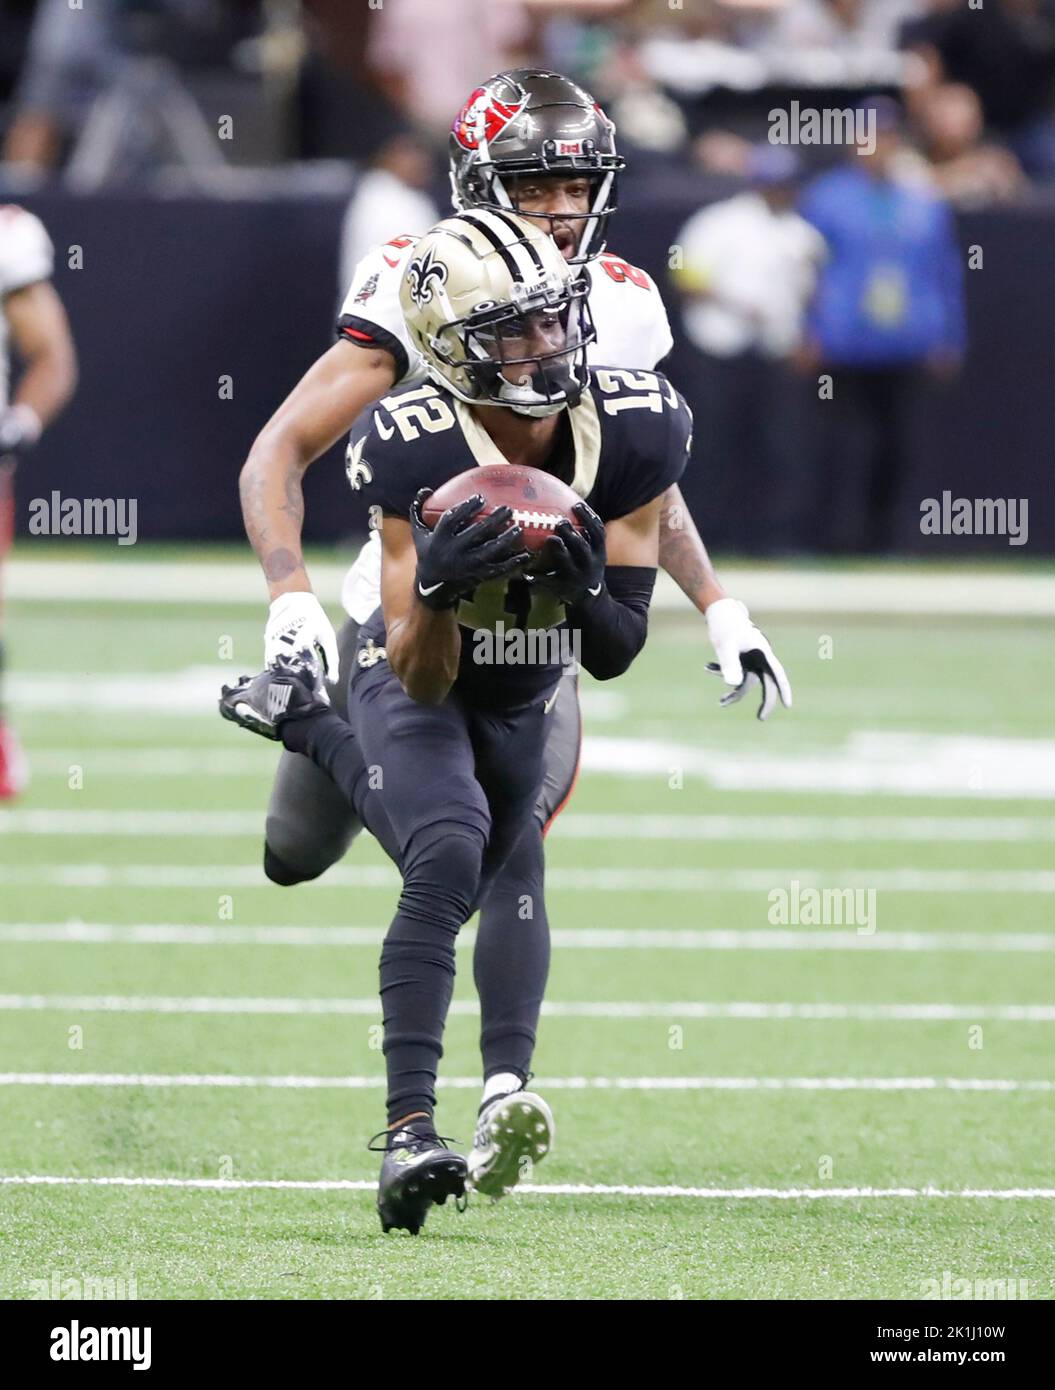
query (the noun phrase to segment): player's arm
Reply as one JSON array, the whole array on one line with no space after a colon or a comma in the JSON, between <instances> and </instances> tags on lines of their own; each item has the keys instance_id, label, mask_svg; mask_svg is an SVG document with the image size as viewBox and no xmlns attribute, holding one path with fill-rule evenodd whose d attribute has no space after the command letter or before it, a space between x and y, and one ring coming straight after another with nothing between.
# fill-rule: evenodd
<instances>
[{"instance_id":1,"label":"player's arm","mask_svg":"<svg viewBox=\"0 0 1055 1390\"><path fill-rule=\"evenodd\" d=\"M659 564L674 580L698 610L703 614L713 602L728 596L717 576L679 485L675 484L667 490L661 501L659 533Z\"/></svg>"},{"instance_id":2,"label":"player's arm","mask_svg":"<svg viewBox=\"0 0 1055 1390\"><path fill-rule=\"evenodd\" d=\"M0 417L0 452L14 452L21 446L35 443L40 434L55 418L71 398L77 382L77 357L67 316L59 295L49 281L40 281L10 293L2 303L14 348L24 367L10 409Z\"/></svg>"},{"instance_id":3,"label":"player's arm","mask_svg":"<svg viewBox=\"0 0 1055 1390\"><path fill-rule=\"evenodd\" d=\"M316 361L256 437L238 480L245 529L267 579L272 608L265 643L269 665L285 632L306 645L322 647L331 679L337 672L336 639L328 619L312 593L302 554L303 478L309 466L350 430L363 409L391 389L396 375L395 357L385 349L360 347L340 340Z\"/></svg>"},{"instance_id":4,"label":"player's arm","mask_svg":"<svg viewBox=\"0 0 1055 1390\"><path fill-rule=\"evenodd\" d=\"M649 609L658 561L660 498L656 498L627 515L605 524L587 504L579 503L575 509L583 530L579 533L567 522L561 522L539 556L535 581L553 590L566 605L568 626L577 635L579 661L597 680L611 679L625 673L644 645L647 635Z\"/></svg>"},{"instance_id":5,"label":"player's arm","mask_svg":"<svg viewBox=\"0 0 1055 1390\"><path fill-rule=\"evenodd\" d=\"M529 558L522 546L520 526L509 526L512 514L508 507L500 507L481 522L473 519L484 503L479 494L445 511L431 530L421 518L421 508L430 491L422 488L413 502L410 521L385 514L382 527L382 570L381 593L389 665L411 698L429 706L443 702L457 676L462 642L455 612L460 598L482 583L510 575Z\"/></svg>"},{"instance_id":6,"label":"player's arm","mask_svg":"<svg viewBox=\"0 0 1055 1390\"><path fill-rule=\"evenodd\" d=\"M439 704L446 697L457 675L460 650L460 636L454 608L438 611L426 607L415 595L417 555L410 522L386 515L382 527L382 568L381 593L386 632L385 642L389 665L410 697L424 704Z\"/></svg>"},{"instance_id":7,"label":"player's arm","mask_svg":"<svg viewBox=\"0 0 1055 1390\"><path fill-rule=\"evenodd\" d=\"M285 592L311 590L302 555L301 536L303 517L302 479L308 467L351 429L362 410L391 388L395 377L395 361L385 349L366 350L340 340L317 360L262 429L253 444L240 475L240 495L246 531L264 571L272 600Z\"/></svg>"},{"instance_id":8,"label":"player's arm","mask_svg":"<svg viewBox=\"0 0 1055 1390\"><path fill-rule=\"evenodd\" d=\"M745 604L729 596L718 578L677 483L668 489L661 500L659 535L659 563L707 620L708 632L718 660L707 669L720 674L732 689L720 700L723 706L736 703L753 687L761 682L762 698L757 717L766 719L779 700L790 709L793 695L786 673L767 640L754 623Z\"/></svg>"}]
</instances>

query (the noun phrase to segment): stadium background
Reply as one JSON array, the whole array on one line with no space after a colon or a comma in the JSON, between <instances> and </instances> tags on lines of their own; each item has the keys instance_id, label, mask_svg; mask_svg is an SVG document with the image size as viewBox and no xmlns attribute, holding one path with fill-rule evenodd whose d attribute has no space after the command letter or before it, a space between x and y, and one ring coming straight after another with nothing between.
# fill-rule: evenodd
<instances>
[{"instance_id":1,"label":"stadium background","mask_svg":"<svg viewBox=\"0 0 1055 1390\"><path fill-rule=\"evenodd\" d=\"M557 951L537 1070L556 1102L560 1146L525 1196L493 1210L436 1214L412 1260L375 1239L364 1137L375 1127L380 1056L369 1041L377 948L396 882L375 846L364 844L322 883L286 896L263 882L258 841L273 759L211 713L218 680L258 665L265 591L240 531L235 478L257 428L332 337L342 217L377 151L408 130L435 150L430 192L446 208L440 134L418 49L402 70L377 60L374 31L401 2L115 4L121 35L65 84L30 85L32 0L0 0L4 150L0 195L40 212L59 250L56 277L82 356L79 394L19 477L19 541L6 568L9 707L35 767L29 796L0 815L3 1083L4 1294L22 1298L38 1279L136 1276L140 1296L919 1297L927 1279L1028 1280L1031 1297L1051 1297L1050 1046L1055 754L1050 670L1055 602L1051 472L1055 208L1040 109L1013 193L972 194L956 212L960 244L985 247L985 269L964 276L970 344L960 377L925 394L904 453L896 548L878 561L810 554L816 538L787 537L793 556L755 559L757 480L745 473L709 490L704 427L685 490L732 593L747 600L791 672L797 707L760 729L745 709L718 713L703 626L663 587L648 652L619 687L586 690L587 760L579 792L548 847ZM544 61L582 78L613 111L629 162L611 246L657 277L677 338L669 375L693 400L698 359L683 330L666 254L691 212L740 188L741 142L765 137L766 112L791 100L840 107L877 91L904 97L920 158L901 34L876 43L878 4L492 3L503 20L485 33L473 4L404 1L446 82L466 89L511 58ZM362 534L336 449L306 479L310 573L335 618L342 562L333 546ZM28 537L26 501L50 493L138 499L138 545ZM942 493L1029 498L1029 540L920 535L919 503ZM770 894L795 883L876 891L879 930L772 921ZM471 1122L475 1066L471 979L465 956L449 1036L443 1128L464 1138ZM234 116L219 162L171 161L150 124L177 81L209 127ZM850 15L845 40L769 70L756 26L791 8ZM76 172L75 147L93 100L120 87L128 101L111 154ZM48 121L26 124L27 94L60 92ZM897 2L907 21L957 5ZM987 5L1024 14L1044 27L1048 5ZM840 155L805 149L807 179ZM1014 138L992 125L983 138L1011 152Z\"/></svg>"}]
</instances>

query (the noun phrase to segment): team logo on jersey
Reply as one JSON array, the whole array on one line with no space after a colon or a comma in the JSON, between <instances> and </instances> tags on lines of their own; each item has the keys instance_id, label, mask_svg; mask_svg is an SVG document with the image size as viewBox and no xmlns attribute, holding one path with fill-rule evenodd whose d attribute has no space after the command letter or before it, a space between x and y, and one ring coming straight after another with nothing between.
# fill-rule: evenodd
<instances>
[{"instance_id":1,"label":"team logo on jersey","mask_svg":"<svg viewBox=\"0 0 1055 1390\"><path fill-rule=\"evenodd\" d=\"M460 145L470 151L478 149L481 143L491 143L523 109L527 100L526 94L516 105L495 99L485 87L479 87L471 94L465 106L455 119L451 130Z\"/></svg>"},{"instance_id":2,"label":"team logo on jersey","mask_svg":"<svg viewBox=\"0 0 1055 1390\"><path fill-rule=\"evenodd\" d=\"M365 304L373 296L377 289L380 272L375 272L364 284L355 297L354 302L358 304Z\"/></svg>"},{"instance_id":3,"label":"team logo on jersey","mask_svg":"<svg viewBox=\"0 0 1055 1390\"><path fill-rule=\"evenodd\" d=\"M447 265L435 258L431 247L425 255L411 262L407 269L407 278L413 303L419 308L432 301L435 290L445 283L448 273Z\"/></svg>"},{"instance_id":4,"label":"team logo on jersey","mask_svg":"<svg viewBox=\"0 0 1055 1390\"><path fill-rule=\"evenodd\" d=\"M373 639L368 639L364 647L359 650L356 657L357 663L361 669L370 669L381 661L387 659L387 652L385 648L374 644Z\"/></svg>"},{"instance_id":5,"label":"team logo on jersey","mask_svg":"<svg viewBox=\"0 0 1055 1390\"><path fill-rule=\"evenodd\" d=\"M365 441L365 435L354 444L349 444L346 454L346 471L351 488L357 491L361 490L363 486L372 483L374 476L371 465L362 457Z\"/></svg>"}]
</instances>

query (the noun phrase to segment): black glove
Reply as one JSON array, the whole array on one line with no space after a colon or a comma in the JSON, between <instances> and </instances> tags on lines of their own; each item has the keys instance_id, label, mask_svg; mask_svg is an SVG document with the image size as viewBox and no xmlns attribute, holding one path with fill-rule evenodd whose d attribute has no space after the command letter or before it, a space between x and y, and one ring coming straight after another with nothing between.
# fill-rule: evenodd
<instances>
[{"instance_id":1,"label":"black glove","mask_svg":"<svg viewBox=\"0 0 1055 1390\"><path fill-rule=\"evenodd\" d=\"M510 507L500 507L490 516L474 523L472 519L485 503L483 497L477 494L444 512L431 531L421 516L421 507L433 490L424 487L417 494L411 507L411 519L418 560L415 582L417 597L429 608L439 611L455 607L459 600L485 581L513 574L531 555L523 548L521 527L508 525L512 515Z\"/></svg>"},{"instance_id":2,"label":"black glove","mask_svg":"<svg viewBox=\"0 0 1055 1390\"><path fill-rule=\"evenodd\" d=\"M527 576L530 581L553 591L564 604L574 605L588 596L597 597L603 585L606 560L605 527L599 516L584 502L580 502L573 508L582 523L583 531L579 532L565 519L555 526L555 535L545 542Z\"/></svg>"}]
</instances>

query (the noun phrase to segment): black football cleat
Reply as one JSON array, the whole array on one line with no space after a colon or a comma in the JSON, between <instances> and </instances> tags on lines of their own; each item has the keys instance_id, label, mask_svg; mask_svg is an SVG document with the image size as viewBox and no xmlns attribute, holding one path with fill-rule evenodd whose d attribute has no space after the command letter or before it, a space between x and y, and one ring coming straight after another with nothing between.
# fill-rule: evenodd
<instances>
[{"instance_id":1,"label":"black football cleat","mask_svg":"<svg viewBox=\"0 0 1055 1390\"><path fill-rule=\"evenodd\" d=\"M465 1157L447 1149L445 1140L435 1134L431 1121L411 1122L395 1131L384 1131L371 1140L370 1149L384 1152L378 1188L377 1206L383 1234L395 1229L404 1229L415 1235L419 1233L432 1204L443 1205L450 1195L458 1199L464 1197L467 1166ZM384 1139L384 1145L375 1147L376 1139Z\"/></svg>"},{"instance_id":2,"label":"black football cleat","mask_svg":"<svg viewBox=\"0 0 1055 1390\"><path fill-rule=\"evenodd\" d=\"M275 664L253 677L244 676L233 686L222 686L219 708L222 717L275 742L281 740L281 728L285 721L303 719L330 707L322 670L315 657L306 651L293 658L280 656Z\"/></svg>"}]
</instances>

